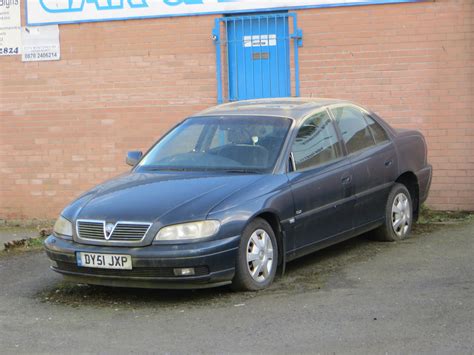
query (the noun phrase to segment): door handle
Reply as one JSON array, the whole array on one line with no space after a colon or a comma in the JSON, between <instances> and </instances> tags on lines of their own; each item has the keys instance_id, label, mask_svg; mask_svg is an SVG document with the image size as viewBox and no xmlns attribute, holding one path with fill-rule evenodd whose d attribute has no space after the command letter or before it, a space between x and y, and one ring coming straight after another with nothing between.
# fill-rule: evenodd
<instances>
[{"instance_id":1,"label":"door handle","mask_svg":"<svg viewBox=\"0 0 474 355\"><path fill-rule=\"evenodd\" d=\"M390 167L393 163L393 159L391 159L386 161L385 160L385 165L386 167Z\"/></svg>"},{"instance_id":2,"label":"door handle","mask_svg":"<svg viewBox=\"0 0 474 355\"><path fill-rule=\"evenodd\" d=\"M352 176L346 176L342 178L341 177L341 182L343 185L347 185L347 184L351 183L352 179Z\"/></svg>"}]
</instances>

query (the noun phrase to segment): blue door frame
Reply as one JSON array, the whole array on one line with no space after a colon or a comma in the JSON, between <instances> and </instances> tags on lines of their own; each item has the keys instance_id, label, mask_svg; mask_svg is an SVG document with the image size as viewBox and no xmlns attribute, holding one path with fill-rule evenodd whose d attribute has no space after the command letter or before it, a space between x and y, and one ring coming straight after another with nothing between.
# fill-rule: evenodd
<instances>
[{"instance_id":1,"label":"blue door frame","mask_svg":"<svg viewBox=\"0 0 474 355\"><path fill-rule=\"evenodd\" d=\"M298 29L296 13L278 13L261 15L224 17L216 19L213 36L216 46L216 54L218 103L248 99L274 97L284 97L291 96L292 80L292 72L290 56L291 49L293 49L294 96L299 96L299 66L298 49L302 44L302 31ZM227 65L223 68L223 56ZM290 17L292 21L292 30L290 26ZM224 85L226 89L224 94Z\"/></svg>"}]
</instances>

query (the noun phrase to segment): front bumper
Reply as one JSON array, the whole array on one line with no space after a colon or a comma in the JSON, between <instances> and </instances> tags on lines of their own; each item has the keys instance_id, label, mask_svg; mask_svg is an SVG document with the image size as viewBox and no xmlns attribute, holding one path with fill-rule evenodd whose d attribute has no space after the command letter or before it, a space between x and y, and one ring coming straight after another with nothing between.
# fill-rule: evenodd
<instances>
[{"instance_id":1,"label":"front bumper","mask_svg":"<svg viewBox=\"0 0 474 355\"><path fill-rule=\"evenodd\" d=\"M81 244L74 241L64 240L51 235L46 240L44 244L47 255L52 261L51 269L64 275L67 280L74 282L109 286L149 288L204 288L224 285L230 283L234 275L240 236L210 241L176 245L152 245L144 247L110 247ZM130 255L132 259L133 270L113 270L82 267L77 265L76 256L77 252ZM174 276L174 268L195 268L195 276Z\"/></svg>"}]
</instances>

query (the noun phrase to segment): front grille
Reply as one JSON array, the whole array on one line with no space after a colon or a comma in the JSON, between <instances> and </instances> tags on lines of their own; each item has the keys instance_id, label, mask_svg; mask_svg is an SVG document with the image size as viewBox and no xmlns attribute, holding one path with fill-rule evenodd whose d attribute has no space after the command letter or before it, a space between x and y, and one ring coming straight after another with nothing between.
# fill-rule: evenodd
<instances>
[{"instance_id":1,"label":"front grille","mask_svg":"<svg viewBox=\"0 0 474 355\"><path fill-rule=\"evenodd\" d=\"M151 226L151 223L122 222L118 222L115 224L111 234L107 239L106 234L105 221L78 220L77 223L77 231L79 238L84 239L102 241L135 242L141 241L145 236Z\"/></svg>"},{"instance_id":2,"label":"front grille","mask_svg":"<svg viewBox=\"0 0 474 355\"><path fill-rule=\"evenodd\" d=\"M57 269L61 271L65 271L77 273L101 276L111 276L134 277L148 277L152 278L163 277L176 277L174 274L174 268L166 267L139 267L132 270L123 270L101 269L90 268L84 267L80 267L73 263L61 262L57 261ZM204 276L209 274L209 268L206 266L194 267L195 271L195 276Z\"/></svg>"},{"instance_id":3,"label":"front grille","mask_svg":"<svg viewBox=\"0 0 474 355\"><path fill-rule=\"evenodd\" d=\"M149 229L150 225L142 224L130 224L119 222L116 226L111 236L110 240L118 240L137 241L141 240L145 235Z\"/></svg>"},{"instance_id":4,"label":"front grille","mask_svg":"<svg viewBox=\"0 0 474 355\"><path fill-rule=\"evenodd\" d=\"M105 239L104 230L104 222L83 221L79 221L77 222L78 230L78 234L80 238L89 239L99 240L103 240Z\"/></svg>"}]
</instances>

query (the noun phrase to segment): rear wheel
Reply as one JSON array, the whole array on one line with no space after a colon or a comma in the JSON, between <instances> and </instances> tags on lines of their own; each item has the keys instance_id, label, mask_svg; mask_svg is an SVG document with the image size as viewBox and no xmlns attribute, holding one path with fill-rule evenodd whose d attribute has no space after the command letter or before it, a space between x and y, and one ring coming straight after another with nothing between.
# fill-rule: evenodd
<instances>
[{"instance_id":1,"label":"rear wheel","mask_svg":"<svg viewBox=\"0 0 474 355\"><path fill-rule=\"evenodd\" d=\"M381 226L372 232L372 236L376 239L382 241L395 241L402 240L408 237L411 231L413 220L413 213L412 200L409 192L403 184L396 183L393 187L389 195L386 206L385 217L385 223Z\"/></svg>"},{"instance_id":2,"label":"rear wheel","mask_svg":"<svg viewBox=\"0 0 474 355\"><path fill-rule=\"evenodd\" d=\"M278 263L278 248L274 232L270 225L264 219L256 218L245 228L241 239L236 266L236 273L231 286L234 290L249 291L255 291L263 289L267 287L272 283L275 276Z\"/></svg>"}]
</instances>

